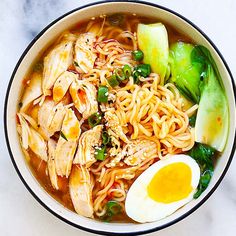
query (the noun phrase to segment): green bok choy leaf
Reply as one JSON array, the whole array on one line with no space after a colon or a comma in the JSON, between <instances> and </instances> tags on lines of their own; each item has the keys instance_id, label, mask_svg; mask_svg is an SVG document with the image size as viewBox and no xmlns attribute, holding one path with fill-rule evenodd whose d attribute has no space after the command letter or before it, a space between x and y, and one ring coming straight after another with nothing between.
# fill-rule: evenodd
<instances>
[{"instance_id":1,"label":"green bok choy leaf","mask_svg":"<svg viewBox=\"0 0 236 236\"><path fill-rule=\"evenodd\" d=\"M139 49L143 51L144 56L143 61L146 64L150 64L152 71L160 75L162 86L164 83L165 77L167 70L168 62L169 48L167 31L165 27L162 23L156 23L154 24L138 24L137 35L138 39L138 43Z\"/></svg>"}]
</instances>

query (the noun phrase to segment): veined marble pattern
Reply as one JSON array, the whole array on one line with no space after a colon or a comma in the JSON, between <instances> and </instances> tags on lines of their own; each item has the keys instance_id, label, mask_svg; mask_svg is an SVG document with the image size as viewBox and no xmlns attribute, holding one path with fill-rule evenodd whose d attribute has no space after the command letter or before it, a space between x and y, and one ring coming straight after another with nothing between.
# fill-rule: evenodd
<instances>
[{"instance_id":1,"label":"veined marble pattern","mask_svg":"<svg viewBox=\"0 0 236 236\"><path fill-rule=\"evenodd\" d=\"M1 117L3 117L3 108L5 92L9 79L14 67L23 51L36 34L54 19L74 8L93 1L85 0L0 0L0 7L1 11L0 18L0 96L1 101L0 106ZM39 205L23 185L17 175L10 160L5 144L3 130L3 122L0 122L0 129L1 138L0 147L1 152L0 157L0 235L7 236L23 235L28 236L55 235L59 236L70 235L92 235L76 229L68 225L56 218ZM204 205L194 213L182 221L166 229L150 235L167 236L206 236L232 236L236 234L236 159L234 159L226 176L216 191ZM236 31L235 23L236 21L236 0L210 0L200 1L176 0L168 1L162 0L156 1L152 1L172 9L182 14L191 20L201 28L216 44L224 56L234 76L236 77L236 49L235 45Z\"/></svg>"}]
</instances>

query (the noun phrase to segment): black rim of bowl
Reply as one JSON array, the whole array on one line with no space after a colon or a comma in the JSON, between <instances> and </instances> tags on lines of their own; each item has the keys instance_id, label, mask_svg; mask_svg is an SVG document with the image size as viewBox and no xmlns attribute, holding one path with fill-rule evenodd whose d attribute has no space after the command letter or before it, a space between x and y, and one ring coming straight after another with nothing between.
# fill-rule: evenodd
<instances>
[{"instance_id":1,"label":"black rim of bowl","mask_svg":"<svg viewBox=\"0 0 236 236\"><path fill-rule=\"evenodd\" d=\"M180 14L174 11L160 5L148 2L138 1L132 0L128 1L118 0L110 0L106 1L99 1L95 3L87 4L72 10L66 13L55 20L48 25L34 38L25 50L18 61L11 76L7 89L5 98L4 109L4 125L5 137L7 146L12 162L17 173L23 183L28 190L33 196L41 205L55 216L67 223L75 227L92 233L104 235L138 235L145 234L157 231L163 229L176 223L180 221L185 218L192 213L202 205L209 198L219 185L226 173L229 167L233 157L236 147L236 132L234 136L233 146L227 164L220 177L209 193L194 207L190 210L178 218L174 220L163 225L146 230L136 232L118 233L90 229L76 224L66 219L59 215L55 212L42 201L33 191L27 183L21 174L17 166L12 153L8 136L7 125L7 111L9 94L13 80L18 69L23 59L28 52L35 43L45 32L47 30L60 20L65 17L79 10L92 6L104 4L114 2L132 3L136 3L155 7L166 11L175 15L185 21L198 31L211 45L215 50L221 59L230 76L233 89L235 102L236 100L236 90L234 80L231 72L225 60L219 50L207 35L201 30L193 23L189 20Z\"/></svg>"}]
</instances>

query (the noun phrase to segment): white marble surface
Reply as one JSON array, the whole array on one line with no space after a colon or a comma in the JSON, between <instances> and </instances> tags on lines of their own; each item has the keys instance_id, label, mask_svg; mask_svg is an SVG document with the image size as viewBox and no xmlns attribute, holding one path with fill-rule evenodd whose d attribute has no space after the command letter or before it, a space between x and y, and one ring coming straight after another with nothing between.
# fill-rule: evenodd
<instances>
[{"instance_id":1,"label":"white marble surface","mask_svg":"<svg viewBox=\"0 0 236 236\"><path fill-rule=\"evenodd\" d=\"M25 48L35 35L49 23L62 14L72 9L92 1L84 0L0 0L0 7L1 11L0 18L0 97L1 101L0 106L1 117L3 117L3 107L5 92L10 76L17 61ZM53 235L61 236L68 235L92 235L74 228L68 225L56 218L39 205L22 184L15 171L11 162L6 148L3 131L3 121L0 125L1 142L0 143L0 235L5 236L12 236L19 235L30 236ZM235 159L222 183L210 199L198 210L186 219L175 225L152 235L167 236L175 235L182 236L189 235L195 236L203 235L226 236L236 235L236 160ZM172 9L182 14L191 20L211 37L224 56L229 65L234 76L236 77L236 49L235 45L236 31L235 23L236 21L236 0L205 0L191 1L187 0L157 1L152 1Z\"/></svg>"}]
</instances>

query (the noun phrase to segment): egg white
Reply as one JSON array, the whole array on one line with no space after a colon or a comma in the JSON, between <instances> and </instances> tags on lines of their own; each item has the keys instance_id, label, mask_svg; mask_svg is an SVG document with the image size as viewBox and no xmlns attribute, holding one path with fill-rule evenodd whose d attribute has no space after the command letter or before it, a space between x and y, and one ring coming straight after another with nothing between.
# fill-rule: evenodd
<instances>
[{"instance_id":1,"label":"egg white","mask_svg":"<svg viewBox=\"0 0 236 236\"><path fill-rule=\"evenodd\" d=\"M173 213L178 209L187 203L191 201L198 185L200 177L200 169L196 161L189 156L182 154L177 155L169 155L168 159L158 161L141 174L135 181L130 188L127 194L125 205L126 212L129 217L136 221L141 223L150 222L156 221L164 218ZM155 174L161 169L165 166L176 162L181 162L189 166L192 172L192 176L191 185L193 190L191 192L187 197L181 200L170 203L163 203L155 201L149 197L147 191L147 187L150 182Z\"/></svg>"}]
</instances>

